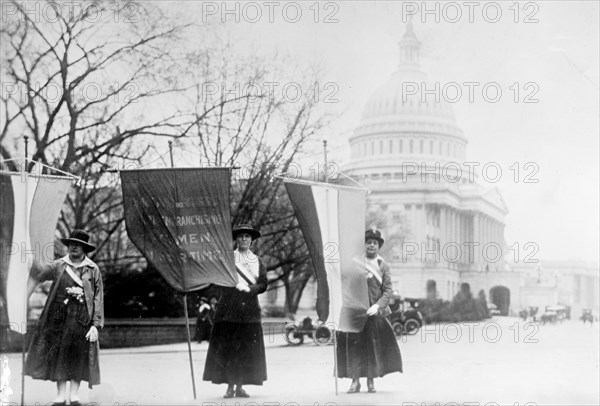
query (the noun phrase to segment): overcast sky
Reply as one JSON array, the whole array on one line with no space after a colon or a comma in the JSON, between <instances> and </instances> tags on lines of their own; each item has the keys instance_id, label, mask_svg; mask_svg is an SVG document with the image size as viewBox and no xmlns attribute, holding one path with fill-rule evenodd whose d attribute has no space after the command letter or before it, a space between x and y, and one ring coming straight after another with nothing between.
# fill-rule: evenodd
<instances>
[{"instance_id":1,"label":"overcast sky","mask_svg":"<svg viewBox=\"0 0 600 406\"><path fill-rule=\"evenodd\" d=\"M432 81L439 81L442 86L450 82L460 83L464 95L453 105L458 125L468 139L467 160L481 163L498 162L504 172L498 183L485 185L499 188L510 210L506 220L507 244L535 242L540 246L539 259L580 259L593 262L598 261L599 205L598 193L599 135L599 45L598 2L521 2L518 13L511 2L482 2L474 5L470 23L469 8L462 3L437 3L439 22L435 22L436 14L424 14L419 2L379 1L318 3L319 15L313 2L302 2L302 15L294 24L296 8L288 5L285 16L281 2L271 10L273 23L269 22L269 7L259 2L261 17L257 18L256 8L239 9L240 23L233 22L235 14L223 15L219 3L212 3L215 7L197 4L204 19L214 23L226 20L248 45L282 51L305 61L318 61L325 69L325 82L335 82L339 87L332 109L345 112L334 124L327 136L330 146L330 159L343 163L349 161L347 138L359 123L365 104L376 88L387 80L396 69L398 58L398 41L405 32L407 15L414 10L413 22L416 34L422 44L421 65ZM502 91L502 96L496 104L485 100L480 89L484 84L494 82ZM464 82L481 82L470 102ZM519 182L515 180L514 162L520 165ZM539 183L524 183L527 173ZM519 83L520 91L515 102L514 83ZM429 10L435 10L436 2L428 2ZM534 103L523 102L528 95ZM497 19L498 4L502 15ZM529 161L536 165L524 168ZM456 18L459 9L463 17ZM326 19L338 21L326 23Z\"/></svg>"}]
</instances>

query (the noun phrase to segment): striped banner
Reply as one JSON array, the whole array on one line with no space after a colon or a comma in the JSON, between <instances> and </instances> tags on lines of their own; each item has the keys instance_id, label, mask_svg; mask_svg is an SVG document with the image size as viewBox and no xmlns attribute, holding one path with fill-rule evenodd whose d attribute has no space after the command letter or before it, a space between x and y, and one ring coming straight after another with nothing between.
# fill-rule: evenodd
<instances>
[{"instance_id":1,"label":"striped banner","mask_svg":"<svg viewBox=\"0 0 600 406\"><path fill-rule=\"evenodd\" d=\"M32 260L45 264L54 261L54 238L57 221L66 195L70 187L71 178L59 176L34 176L26 173L0 172L0 301L2 305L0 311L0 323L9 325L12 330L25 334L27 321L27 282Z\"/></svg>"},{"instance_id":2,"label":"striped banner","mask_svg":"<svg viewBox=\"0 0 600 406\"><path fill-rule=\"evenodd\" d=\"M364 234L366 211L366 190L323 183L317 183L292 179L284 179L284 183L310 252L311 258L316 271L317 283L317 312L320 320L332 324L341 332L361 332L367 319L366 313L369 303L364 267L360 267L356 259L364 257Z\"/></svg>"}]
</instances>

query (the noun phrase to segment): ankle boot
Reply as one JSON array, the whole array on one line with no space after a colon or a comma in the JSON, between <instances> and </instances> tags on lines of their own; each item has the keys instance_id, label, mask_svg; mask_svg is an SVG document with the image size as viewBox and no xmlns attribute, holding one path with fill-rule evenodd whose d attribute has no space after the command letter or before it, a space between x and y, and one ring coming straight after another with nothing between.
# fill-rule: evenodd
<instances>
[{"instance_id":1,"label":"ankle boot","mask_svg":"<svg viewBox=\"0 0 600 406\"><path fill-rule=\"evenodd\" d=\"M367 384L368 392L370 393L374 393L376 392L374 384L374 379L372 378L368 378L367 380Z\"/></svg>"},{"instance_id":2,"label":"ankle boot","mask_svg":"<svg viewBox=\"0 0 600 406\"><path fill-rule=\"evenodd\" d=\"M230 398L234 397L234 386L232 385L228 385L228 387L224 396L224 398Z\"/></svg>"},{"instance_id":3,"label":"ankle boot","mask_svg":"<svg viewBox=\"0 0 600 406\"><path fill-rule=\"evenodd\" d=\"M353 379L353 380L350 387L347 392L348 393L356 393L360 392L360 383L358 379Z\"/></svg>"},{"instance_id":4,"label":"ankle boot","mask_svg":"<svg viewBox=\"0 0 600 406\"><path fill-rule=\"evenodd\" d=\"M241 398L246 398L250 396L242 387L243 386L238 385L235 392L235 396Z\"/></svg>"}]
</instances>

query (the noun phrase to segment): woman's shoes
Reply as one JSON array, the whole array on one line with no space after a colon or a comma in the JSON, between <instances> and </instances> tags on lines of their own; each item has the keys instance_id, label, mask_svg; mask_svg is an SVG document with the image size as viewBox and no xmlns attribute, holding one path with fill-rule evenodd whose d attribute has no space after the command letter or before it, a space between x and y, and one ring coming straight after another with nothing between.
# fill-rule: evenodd
<instances>
[{"instance_id":1,"label":"woman's shoes","mask_svg":"<svg viewBox=\"0 0 600 406\"><path fill-rule=\"evenodd\" d=\"M360 392L361 385L359 380L353 380L351 385L347 392L347 393L351 394ZM369 393L374 393L376 392L374 384L374 379L368 377L367 382L367 388Z\"/></svg>"},{"instance_id":2,"label":"woman's shoes","mask_svg":"<svg viewBox=\"0 0 600 406\"><path fill-rule=\"evenodd\" d=\"M245 390L240 387L236 387L235 391L233 386L228 386L227 390L224 396L224 398L231 398L235 396L235 397L242 398L247 398L251 396L245 391Z\"/></svg>"},{"instance_id":3,"label":"woman's shoes","mask_svg":"<svg viewBox=\"0 0 600 406\"><path fill-rule=\"evenodd\" d=\"M351 385L347 392L348 394L356 393L360 392L360 384L359 380L353 380Z\"/></svg>"},{"instance_id":4,"label":"woman's shoes","mask_svg":"<svg viewBox=\"0 0 600 406\"><path fill-rule=\"evenodd\" d=\"M234 387L232 386L230 387L228 387L224 396L224 398L230 398L234 397L235 392L234 391Z\"/></svg>"},{"instance_id":5,"label":"woman's shoes","mask_svg":"<svg viewBox=\"0 0 600 406\"><path fill-rule=\"evenodd\" d=\"M376 392L374 384L374 379L370 378L367 379L367 384L368 392L370 393L374 393Z\"/></svg>"},{"instance_id":6,"label":"woman's shoes","mask_svg":"<svg viewBox=\"0 0 600 406\"><path fill-rule=\"evenodd\" d=\"M235 396L241 398L247 398L251 396L245 391L245 390L240 387L238 387L235 392Z\"/></svg>"}]
</instances>

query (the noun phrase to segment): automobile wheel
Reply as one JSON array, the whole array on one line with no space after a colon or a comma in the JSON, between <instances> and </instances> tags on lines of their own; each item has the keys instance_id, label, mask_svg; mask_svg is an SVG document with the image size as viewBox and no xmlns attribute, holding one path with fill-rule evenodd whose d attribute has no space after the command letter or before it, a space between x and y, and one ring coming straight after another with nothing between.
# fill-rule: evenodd
<instances>
[{"instance_id":1,"label":"automobile wheel","mask_svg":"<svg viewBox=\"0 0 600 406\"><path fill-rule=\"evenodd\" d=\"M404 324L404 329L407 335L413 335L417 333L420 327L420 324L418 320L414 319L408 319Z\"/></svg>"},{"instance_id":2,"label":"automobile wheel","mask_svg":"<svg viewBox=\"0 0 600 406\"><path fill-rule=\"evenodd\" d=\"M303 334L298 332L298 327L295 325L290 325L286 327L285 332L285 340L288 344L296 346L302 344L304 340Z\"/></svg>"},{"instance_id":3,"label":"automobile wheel","mask_svg":"<svg viewBox=\"0 0 600 406\"><path fill-rule=\"evenodd\" d=\"M404 327L403 327L401 322L397 321L392 324L392 327L395 335L398 337L402 335L404 331Z\"/></svg>"},{"instance_id":4,"label":"automobile wheel","mask_svg":"<svg viewBox=\"0 0 600 406\"><path fill-rule=\"evenodd\" d=\"M313 341L318 345L323 345L329 343L331 339L331 332L327 327L323 326L318 326L313 332Z\"/></svg>"}]
</instances>

